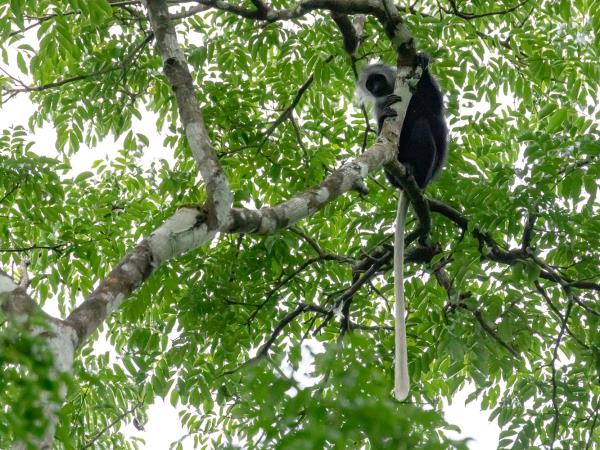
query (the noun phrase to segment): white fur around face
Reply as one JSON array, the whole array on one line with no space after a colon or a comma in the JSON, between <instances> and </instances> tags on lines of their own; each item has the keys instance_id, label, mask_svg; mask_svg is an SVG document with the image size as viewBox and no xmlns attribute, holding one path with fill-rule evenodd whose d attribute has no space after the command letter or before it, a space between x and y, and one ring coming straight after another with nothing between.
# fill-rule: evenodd
<instances>
[{"instance_id":1,"label":"white fur around face","mask_svg":"<svg viewBox=\"0 0 600 450\"><path fill-rule=\"evenodd\" d=\"M10 277L4 274L0 273L0 294L5 293L11 292L17 288L18 287Z\"/></svg>"}]
</instances>

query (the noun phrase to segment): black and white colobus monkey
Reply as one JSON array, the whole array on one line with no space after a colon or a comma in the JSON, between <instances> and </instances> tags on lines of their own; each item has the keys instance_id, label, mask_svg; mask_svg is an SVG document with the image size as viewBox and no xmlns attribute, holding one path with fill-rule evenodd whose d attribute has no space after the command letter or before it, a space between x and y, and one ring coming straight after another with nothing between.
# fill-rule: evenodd
<instances>
[{"instance_id":1,"label":"black and white colobus monkey","mask_svg":"<svg viewBox=\"0 0 600 450\"><path fill-rule=\"evenodd\" d=\"M422 189L433 179L443 166L447 149L447 127L444 115L443 96L436 81L428 69L428 57L420 53L417 57L417 63L423 69L421 77L412 93L400 135L399 143L398 160L408 169ZM404 400L409 394L409 377L408 373L403 276L404 242L404 231L408 202L405 194L401 190L398 203L394 244L395 346L394 396L398 400ZM374 104L374 113L379 133L386 118L397 114L389 106L399 99L393 94L397 68L379 63L366 66L359 77L358 84L359 96ZM400 183L386 170L386 177L393 186L401 188Z\"/></svg>"}]
</instances>

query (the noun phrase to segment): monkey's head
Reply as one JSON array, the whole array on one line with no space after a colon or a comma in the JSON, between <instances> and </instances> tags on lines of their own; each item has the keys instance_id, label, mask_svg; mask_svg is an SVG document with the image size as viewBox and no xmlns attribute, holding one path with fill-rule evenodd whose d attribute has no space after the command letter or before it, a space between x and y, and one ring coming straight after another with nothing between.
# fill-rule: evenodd
<instances>
[{"instance_id":1,"label":"monkey's head","mask_svg":"<svg viewBox=\"0 0 600 450\"><path fill-rule=\"evenodd\" d=\"M394 86L397 73L396 67L382 63L374 63L364 67L359 76L357 84L357 98L360 103L365 104L374 104L376 109L380 104L384 102L386 97L393 93ZM415 61L416 65L421 67L424 73L428 71L429 57L424 53L418 53Z\"/></svg>"},{"instance_id":2,"label":"monkey's head","mask_svg":"<svg viewBox=\"0 0 600 450\"><path fill-rule=\"evenodd\" d=\"M390 66L380 64L368 66L363 72L363 73L367 72L368 74L364 80L365 86L368 92L375 97L380 97L387 96L393 93L395 77L395 70Z\"/></svg>"},{"instance_id":3,"label":"monkey's head","mask_svg":"<svg viewBox=\"0 0 600 450\"><path fill-rule=\"evenodd\" d=\"M377 104L378 100L382 101L389 95L393 93L396 74L396 69L390 65L379 63L371 64L365 67L360 74L357 85L357 98L363 103L373 103Z\"/></svg>"}]
</instances>

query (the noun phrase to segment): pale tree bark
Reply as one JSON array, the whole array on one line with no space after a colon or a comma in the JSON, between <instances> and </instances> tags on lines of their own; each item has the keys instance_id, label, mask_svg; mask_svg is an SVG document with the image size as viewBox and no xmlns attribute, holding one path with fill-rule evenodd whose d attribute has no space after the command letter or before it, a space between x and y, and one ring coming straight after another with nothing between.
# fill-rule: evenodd
<instances>
[{"instance_id":1,"label":"pale tree bark","mask_svg":"<svg viewBox=\"0 0 600 450\"><path fill-rule=\"evenodd\" d=\"M171 21L165 0L148 0L146 4L149 18L164 65L164 72L174 92L187 139L207 190L207 201L203 206L181 208L151 234L136 245L98 285L96 289L64 320L51 317L43 313L33 299L7 275L0 271L0 308L15 320L25 322L35 313L44 314L48 323L48 330L30 330L44 336L54 357L54 375L70 374L76 350L84 344L89 337L128 296L143 284L156 268L169 259L196 249L212 241L218 233L244 233L267 234L289 226L302 219L310 216L341 195L353 190L366 194L365 177L388 163L395 161L401 127L411 94L409 87L410 77L419 77L412 69L400 70L395 92L403 99L394 105L399 116L387 120L377 141L369 150L335 170L320 184L278 205L255 210L231 207L233 197L227 179L210 142L198 104L191 74L178 43L175 29ZM373 13L380 19L396 50L415 55L411 37L390 0L383 3L364 0L303 1L304 8L294 10L296 14L320 8L339 14ZM46 434L42 438L33 441L38 448L51 449L60 404L41 399L48 422ZM25 443L15 443L13 449L24 449ZM362 28L362 19L354 22L356 28ZM281 19L269 13L272 20ZM409 56L403 59L408 66Z\"/></svg>"},{"instance_id":2,"label":"pale tree bark","mask_svg":"<svg viewBox=\"0 0 600 450\"><path fill-rule=\"evenodd\" d=\"M63 321L51 317L43 312L22 286L18 285L6 274L0 271L0 307L3 313L22 326L26 327L32 335L42 336L53 358L53 370L48 376L57 380L62 374L70 374L74 356L77 339L73 328ZM50 449L58 420L58 412L62 403L53 402L49 400L48 396L44 396L38 400L42 408L42 413L47 422L45 434L41 437L32 439L29 441L41 449ZM45 318L45 327L31 326L27 324L34 315L39 315ZM12 449L25 450L28 446L23 442L15 442ZM62 384L59 388L62 399L66 394L66 386Z\"/></svg>"}]
</instances>

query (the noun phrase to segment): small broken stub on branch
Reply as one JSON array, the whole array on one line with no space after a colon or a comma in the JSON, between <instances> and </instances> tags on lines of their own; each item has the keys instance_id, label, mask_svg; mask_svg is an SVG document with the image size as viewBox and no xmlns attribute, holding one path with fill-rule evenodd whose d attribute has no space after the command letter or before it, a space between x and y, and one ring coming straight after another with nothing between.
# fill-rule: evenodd
<instances>
[{"instance_id":1,"label":"small broken stub on branch","mask_svg":"<svg viewBox=\"0 0 600 450\"><path fill-rule=\"evenodd\" d=\"M369 191L367 186L363 179L358 179L354 181L352 188L356 191L362 196L364 196L368 195Z\"/></svg>"}]
</instances>

